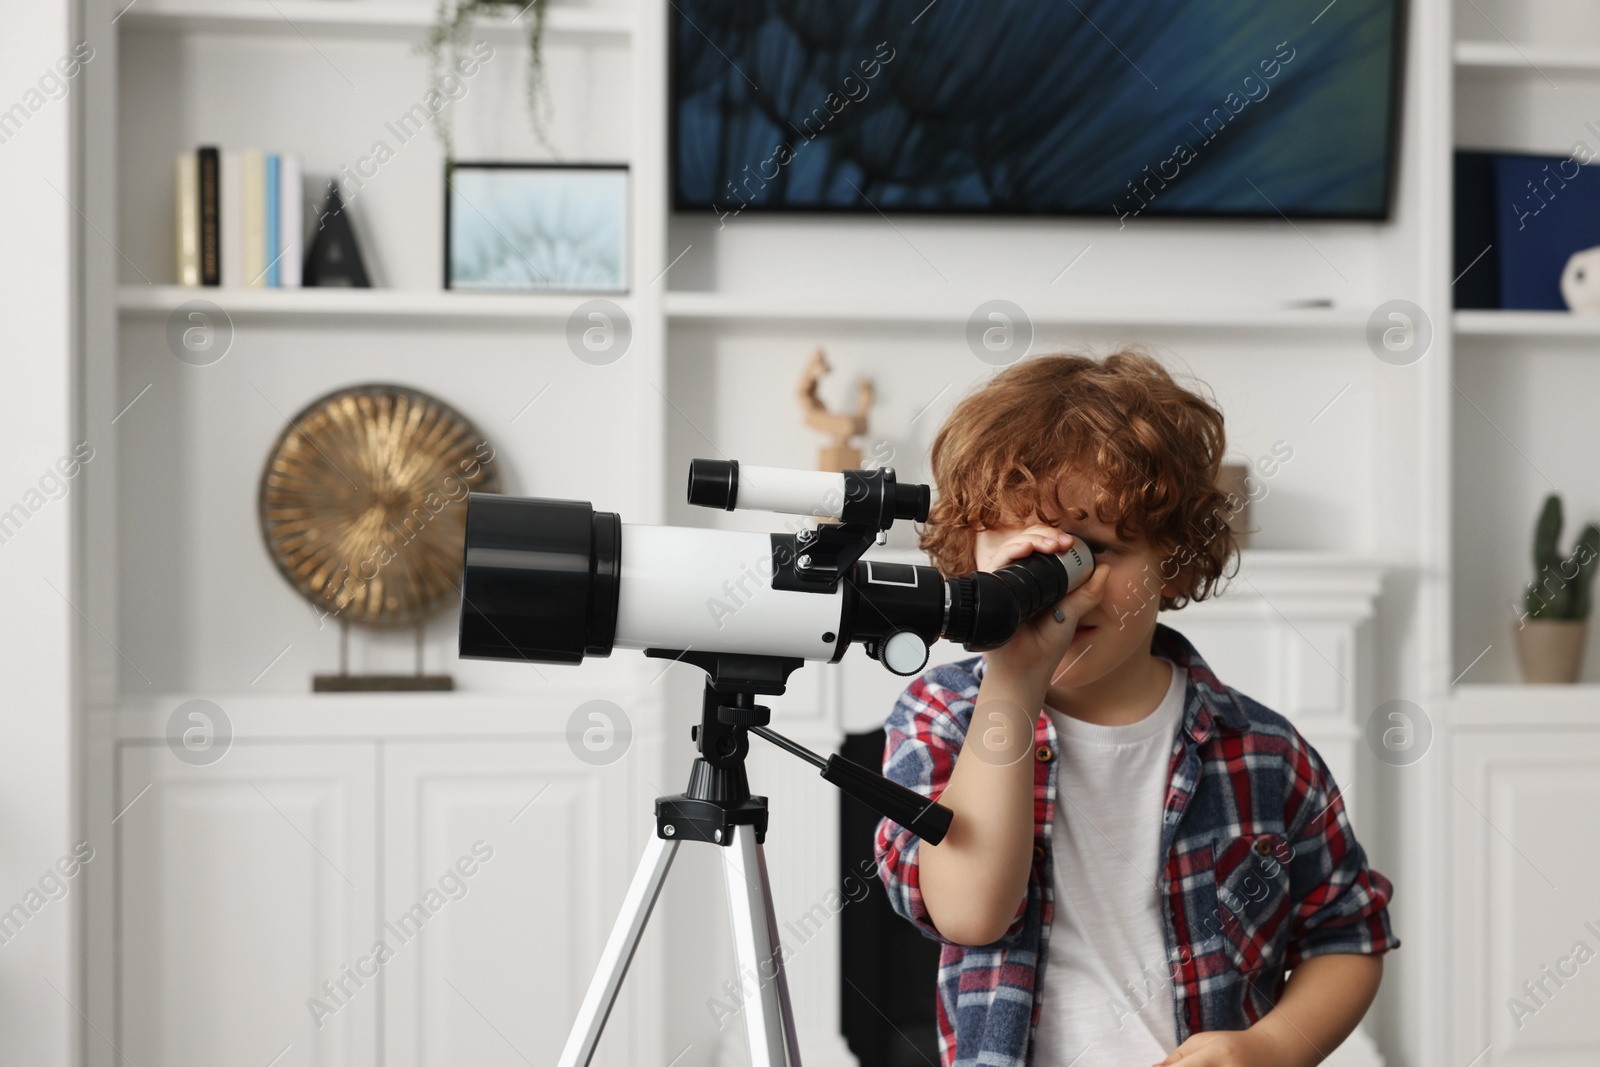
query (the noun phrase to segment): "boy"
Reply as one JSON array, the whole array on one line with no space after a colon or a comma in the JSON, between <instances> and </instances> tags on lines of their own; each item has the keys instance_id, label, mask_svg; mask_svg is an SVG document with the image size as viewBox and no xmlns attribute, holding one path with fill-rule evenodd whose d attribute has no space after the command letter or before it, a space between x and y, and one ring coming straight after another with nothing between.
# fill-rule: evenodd
<instances>
[{"instance_id":1,"label":"boy","mask_svg":"<svg viewBox=\"0 0 1600 1067\"><path fill-rule=\"evenodd\" d=\"M1177 384L1159 362L1138 352L1118 352L1101 362L1077 355L1036 358L1005 370L958 406L935 438L931 461L938 496L920 541L945 576L996 569L1034 552L1057 552L1079 537L1096 556L1095 575L989 653L928 669L910 683L889 715L883 773L955 812L947 838L932 847L887 818L878 823L875 856L894 909L941 945L937 1011L942 1067L1126 1067L1180 1063L1187 1067L1313 1067L1343 1041L1371 1004L1381 977L1381 954L1400 945L1389 924L1390 881L1366 864L1335 782L1320 756L1286 719L1220 681L1190 643L1155 614L1209 596L1237 548L1225 522L1239 502L1214 488L1225 447L1223 417L1214 404Z\"/></svg>"}]
</instances>

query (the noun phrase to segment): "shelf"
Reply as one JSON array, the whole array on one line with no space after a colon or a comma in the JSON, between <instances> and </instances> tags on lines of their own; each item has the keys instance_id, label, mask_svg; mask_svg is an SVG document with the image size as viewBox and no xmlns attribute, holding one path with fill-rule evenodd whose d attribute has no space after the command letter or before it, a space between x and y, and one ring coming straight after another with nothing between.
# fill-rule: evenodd
<instances>
[{"instance_id":1,"label":"shelf","mask_svg":"<svg viewBox=\"0 0 1600 1067\"><path fill-rule=\"evenodd\" d=\"M874 324L899 327L931 327L964 326L973 311L993 294L957 296L940 294L933 298L904 296L812 302L750 295L679 291L666 293L664 304L668 319L683 322L708 322ZM1360 332L1365 326L1368 313L1332 308L1180 308L1030 307L1025 300L1017 302L1035 325L1099 328L1159 328L1226 330Z\"/></svg>"},{"instance_id":2,"label":"shelf","mask_svg":"<svg viewBox=\"0 0 1600 1067\"><path fill-rule=\"evenodd\" d=\"M1539 75L1553 71L1600 75L1600 49L1511 43L1502 41L1458 41L1453 49L1457 70L1494 73Z\"/></svg>"},{"instance_id":3,"label":"shelf","mask_svg":"<svg viewBox=\"0 0 1600 1067\"><path fill-rule=\"evenodd\" d=\"M1449 709L1452 725L1459 729L1503 729L1507 727L1523 730L1542 728L1558 730L1576 728L1600 729L1600 683L1580 683L1573 684L1501 684L1457 685L1451 692Z\"/></svg>"},{"instance_id":4,"label":"shelf","mask_svg":"<svg viewBox=\"0 0 1600 1067\"><path fill-rule=\"evenodd\" d=\"M179 33L212 32L277 36L401 38L420 38L434 23L437 7L431 2L410 3L387 0L132 0L116 0L118 8L125 12L117 21L124 27ZM634 23L631 11L553 6L546 12L545 33L568 37L630 38ZM495 34L523 35L527 32L529 20L514 13L499 17L475 19L475 25Z\"/></svg>"},{"instance_id":5,"label":"shelf","mask_svg":"<svg viewBox=\"0 0 1600 1067\"><path fill-rule=\"evenodd\" d=\"M1575 340L1600 339L1600 316L1578 315L1563 311L1467 310L1453 312L1455 334L1461 337L1513 337L1570 339Z\"/></svg>"},{"instance_id":6,"label":"shelf","mask_svg":"<svg viewBox=\"0 0 1600 1067\"><path fill-rule=\"evenodd\" d=\"M186 301L205 299L222 308L231 319L312 318L328 321L345 320L369 323L375 320L408 321L442 319L457 321L564 323L579 305L598 296L610 300L632 315L631 299L628 295L486 293L433 290L318 288L286 289L124 285L118 289L118 308L125 318L164 317Z\"/></svg>"},{"instance_id":7,"label":"shelf","mask_svg":"<svg viewBox=\"0 0 1600 1067\"><path fill-rule=\"evenodd\" d=\"M274 289L123 285L118 290L118 308L125 317L165 316L186 300L209 299L235 318L428 319L510 320L563 322L579 304L597 297L612 300L631 314L632 298L625 294L524 294L384 289ZM667 317L676 322L877 324L896 328L961 326L984 298L970 300L801 303L717 294L669 293L665 300ZM1273 331L1358 332L1365 327L1365 314L1324 308L1297 310L1269 309L1027 309L1033 324L1095 328L1146 328Z\"/></svg>"}]
</instances>

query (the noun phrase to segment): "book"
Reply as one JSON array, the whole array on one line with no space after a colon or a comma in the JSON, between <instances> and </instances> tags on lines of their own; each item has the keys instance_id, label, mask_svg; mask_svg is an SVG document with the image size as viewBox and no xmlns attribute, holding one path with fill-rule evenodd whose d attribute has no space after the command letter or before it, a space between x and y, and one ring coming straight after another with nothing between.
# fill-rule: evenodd
<instances>
[{"instance_id":1,"label":"book","mask_svg":"<svg viewBox=\"0 0 1600 1067\"><path fill-rule=\"evenodd\" d=\"M1600 245L1600 165L1580 165L1575 158L1543 155L1498 154L1494 161L1494 197L1499 266L1500 306L1506 309L1543 310L1568 310L1559 285L1566 263L1573 253Z\"/></svg>"},{"instance_id":2,"label":"book","mask_svg":"<svg viewBox=\"0 0 1600 1067\"><path fill-rule=\"evenodd\" d=\"M284 154L280 158L279 184L280 188L278 220L279 243L282 254L278 266L280 285L285 288L300 288L302 283L303 241L304 236L303 217L303 188L301 163L298 155Z\"/></svg>"},{"instance_id":3,"label":"book","mask_svg":"<svg viewBox=\"0 0 1600 1067\"><path fill-rule=\"evenodd\" d=\"M266 286L267 265L265 221L265 157L260 150L250 149L240 152L242 235L242 284L255 287Z\"/></svg>"},{"instance_id":4,"label":"book","mask_svg":"<svg viewBox=\"0 0 1600 1067\"><path fill-rule=\"evenodd\" d=\"M237 287L246 283L243 274L243 227L241 167L241 153L236 150L225 150L221 152L219 193L221 285L225 287Z\"/></svg>"},{"instance_id":5,"label":"book","mask_svg":"<svg viewBox=\"0 0 1600 1067\"><path fill-rule=\"evenodd\" d=\"M202 286L219 286L221 279L219 252L220 239L218 209L219 205L219 150L213 146L202 146L197 150L198 170L199 281Z\"/></svg>"},{"instance_id":6,"label":"book","mask_svg":"<svg viewBox=\"0 0 1600 1067\"><path fill-rule=\"evenodd\" d=\"M1500 262L1494 212L1494 153L1459 150L1455 153L1454 172L1455 189L1453 238L1454 264L1452 269L1454 306L1458 308L1500 308Z\"/></svg>"},{"instance_id":7,"label":"book","mask_svg":"<svg viewBox=\"0 0 1600 1067\"><path fill-rule=\"evenodd\" d=\"M264 196L265 218L265 246L268 257L266 269L266 286L271 287L280 287L280 264L283 252L279 237L280 193L280 156L274 152L265 156L265 189Z\"/></svg>"},{"instance_id":8,"label":"book","mask_svg":"<svg viewBox=\"0 0 1600 1067\"><path fill-rule=\"evenodd\" d=\"M189 152L178 156L176 162L175 202L176 274L178 284L186 286L200 285L198 162L197 153Z\"/></svg>"}]
</instances>

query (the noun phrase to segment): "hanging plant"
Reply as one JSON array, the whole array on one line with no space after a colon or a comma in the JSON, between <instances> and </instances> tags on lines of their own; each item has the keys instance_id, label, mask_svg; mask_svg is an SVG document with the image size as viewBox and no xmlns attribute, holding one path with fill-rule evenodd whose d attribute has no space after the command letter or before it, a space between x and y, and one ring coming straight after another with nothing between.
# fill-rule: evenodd
<instances>
[{"instance_id":1,"label":"hanging plant","mask_svg":"<svg viewBox=\"0 0 1600 1067\"><path fill-rule=\"evenodd\" d=\"M529 56L525 82L526 104L533 133L552 156L556 154L547 134L549 116L542 48L547 0L440 0L437 18L420 49L430 57L430 85L437 85L445 72L458 70L472 21L478 17L500 19L510 17L511 22L526 22ZM440 110L435 127L444 147L447 164L455 159L450 107Z\"/></svg>"}]
</instances>

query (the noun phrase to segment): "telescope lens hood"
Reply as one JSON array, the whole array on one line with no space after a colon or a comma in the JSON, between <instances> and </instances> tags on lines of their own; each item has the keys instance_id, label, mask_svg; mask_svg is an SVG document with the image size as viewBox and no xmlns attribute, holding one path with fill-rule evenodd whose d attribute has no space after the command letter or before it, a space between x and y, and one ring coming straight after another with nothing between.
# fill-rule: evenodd
<instances>
[{"instance_id":1,"label":"telescope lens hood","mask_svg":"<svg viewBox=\"0 0 1600 1067\"><path fill-rule=\"evenodd\" d=\"M588 502L472 493L468 502L463 567L459 654L465 658L524 659L537 662L577 664L587 655L610 655L615 634L620 584L621 520L616 513L596 512Z\"/></svg>"}]
</instances>

